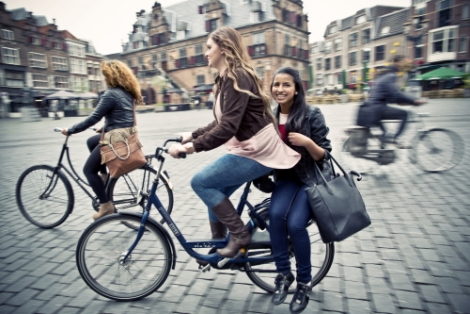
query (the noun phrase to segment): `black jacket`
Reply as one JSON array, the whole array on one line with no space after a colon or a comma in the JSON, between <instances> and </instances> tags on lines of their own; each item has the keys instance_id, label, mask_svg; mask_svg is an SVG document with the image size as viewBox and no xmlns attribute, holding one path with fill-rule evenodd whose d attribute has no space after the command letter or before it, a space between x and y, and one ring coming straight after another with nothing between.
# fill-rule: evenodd
<instances>
[{"instance_id":1,"label":"black jacket","mask_svg":"<svg viewBox=\"0 0 470 314\"><path fill-rule=\"evenodd\" d=\"M110 88L105 91L100 100L98 105L90 116L68 129L68 134L73 134L81 132L94 125L100 121L105 116L105 132L118 128L132 127L134 124L134 107L133 103L134 99L130 93L119 87L115 88Z\"/></svg>"},{"instance_id":2,"label":"black jacket","mask_svg":"<svg viewBox=\"0 0 470 314\"><path fill-rule=\"evenodd\" d=\"M386 107L388 103L403 104L413 104L415 99L400 92L397 86L397 68L391 65L388 72L382 75L373 86L370 92L369 99L360 106L357 117L357 125L368 127L378 126L381 119L382 110Z\"/></svg>"},{"instance_id":3,"label":"black jacket","mask_svg":"<svg viewBox=\"0 0 470 314\"><path fill-rule=\"evenodd\" d=\"M330 140L327 137L329 129L326 125L324 117L319 108L314 106L309 106L308 114L305 117L305 122L300 133L309 137L319 146L328 151L331 152L332 148ZM293 168L301 181L305 184L309 186L323 182L321 178L318 178L314 165L315 162L308 151L303 147L292 147L301 154L301 159ZM325 177L328 181L332 179L333 175L329 161L325 159L323 161L316 162ZM277 119L277 124L279 120L279 106L274 109L274 114ZM274 176L276 179L276 170Z\"/></svg>"}]
</instances>

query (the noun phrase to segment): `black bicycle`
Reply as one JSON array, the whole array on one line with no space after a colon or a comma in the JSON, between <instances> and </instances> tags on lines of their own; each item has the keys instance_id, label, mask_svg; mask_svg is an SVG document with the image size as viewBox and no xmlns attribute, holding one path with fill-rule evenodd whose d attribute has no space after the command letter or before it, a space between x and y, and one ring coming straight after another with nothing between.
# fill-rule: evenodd
<instances>
[{"instance_id":1,"label":"black bicycle","mask_svg":"<svg viewBox=\"0 0 470 314\"><path fill-rule=\"evenodd\" d=\"M191 241L186 239L170 216L161 202L157 189L160 176L155 176L148 198L143 215L139 214L122 212L102 218L94 222L84 231L79 240L76 251L76 262L80 275L89 287L104 297L121 301L131 301L143 298L154 292L165 282L171 269L175 269L177 259L175 246L169 232L159 223L148 216L153 205L164 219L167 225L182 247L191 257L209 262L201 271L206 271L211 268L239 270L246 273L252 282L265 291L273 293L275 288L274 281L278 273L275 265L269 233L269 198L254 207L246 200L250 191L251 181L246 184L237 208L239 215L247 206L250 219L245 226L252 236L252 243L233 258L223 258L215 253L215 249L225 247L229 238L219 240L207 239ZM334 243L323 243L315 222L311 220L307 229L310 239L310 246L304 249L310 251L312 267L312 287L319 283L327 274L333 262L334 256ZM161 173L165 158L162 154L167 151L165 147L168 141L180 141L181 139L167 140L162 147L158 147L155 156L159 163L157 174ZM127 224L139 225L138 232L126 227ZM293 246L289 245L289 257L294 260ZM200 254L195 250L209 248L208 254ZM295 291L291 286L290 293ZM296 264L292 262L294 269Z\"/></svg>"},{"instance_id":2,"label":"black bicycle","mask_svg":"<svg viewBox=\"0 0 470 314\"><path fill-rule=\"evenodd\" d=\"M53 228L63 223L73 211L75 200L73 188L67 176L77 183L80 187L91 200L91 205L97 212L99 208L99 201L92 191L87 181L82 179L77 173L72 165L68 143L69 137L67 136L61 150L57 165L53 166L44 164L32 166L24 171L19 178L16 187L16 201L22 215L30 222L39 227L47 229ZM147 164L129 173L118 178L107 178L105 183L108 197L114 204L117 211L128 210L143 212L146 201L145 195L150 189L157 171L151 165L154 155L147 155ZM167 173L162 171L159 175L159 184L157 188L167 211L170 215L173 207L173 195L172 186ZM65 156L69 167L62 162ZM137 228L139 227L129 223L128 227ZM61 128L55 128L54 131L61 132Z\"/></svg>"}]
</instances>

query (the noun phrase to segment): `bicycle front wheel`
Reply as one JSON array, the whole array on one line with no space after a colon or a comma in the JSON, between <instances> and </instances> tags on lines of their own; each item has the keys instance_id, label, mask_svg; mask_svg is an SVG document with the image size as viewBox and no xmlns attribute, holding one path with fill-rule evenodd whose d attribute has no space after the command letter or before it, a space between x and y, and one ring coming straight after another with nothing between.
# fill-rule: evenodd
<instances>
[{"instance_id":1,"label":"bicycle front wheel","mask_svg":"<svg viewBox=\"0 0 470 314\"><path fill-rule=\"evenodd\" d=\"M316 223L311 223L307 229L310 240L310 248L304 249L310 249L310 253L312 281L311 280L312 287L318 284L327 274L333 262L334 256L334 243L330 243L326 244L322 242ZM255 265L248 263L245 264L246 271L248 276L253 283L262 289L270 293L274 292L275 287L274 282L278 273L273 259L270 263ZM256 257L263 256L273 256L272 248L270 241L269 232L258 229L256 229L252 238L252 245L253 249L250 248L247 252L248 256ZM296 270L295 265L295 258L292 245L289 245L289 255L293 274ZM295 290L295 285L289 289L289 293L293 293Z\"/></svg>"},{"instance_id":2,"label":"bicycle front wheel","mask_svg":"<svg viewBox=\"0 0 470 314\"><path fill-rule=\"evenodd\" d=\"M464 154L464 140L456 133L446 129L435 128L418 134L417 139L414 143L414 149L412 152L419 166L425 171L435 173L449 170L456 166L461 160Z\"/></svg>"},{"instance_id":3,"label":"bicycle front wheel","mask_svg":"<svg viewBox=\"0 0 470 314\"><path fill-rule=\"evenodd\" d=\"M154 178L155 180L156 170L148 165L144 166L118 178L112 179L111 180L108 186L108 199L113 202L117 211L127 210L136 211L140 213L143 213ZM173 205L173 193L171 184L165 175L160 174L159 181L156 192L160 201L170 215L171 214ZM158 221L156 217L159 213L155 210L150 212L151 217ZM143 197L141 191L145 196ZM162 219L160 223L164 222Z\"/></svg>"},{"instance_id":4,"label":"bicycle front wheel","mask_svg":"<svg viewBox=\"0 0 470 314\"><path fill-rule=\"evenodd\" d=\"M131 301L143 298L154 292L162 285L169 275L172 260L170 246L166 237L158 228L151 223L146 224L144 234L135 248L126 260L123 260L128 250L135 240L137 235L135 231L127 227L127 225L140 225L140 217L119 214L105 217L91 224L80 237L76 251L76 262L80 275L89 287L99 294L107 298L120 301Z\"/></svg>"},{"instance_id":5,"label":"bicycle front wheel","mask_svg":"<svg viewBox=\"0 0 470 314\"><path fill-rule=\"evenodd\" d=\"M73 210L74 202L74 194L71 184L63 173L48 165L37 165L29 168L22 173L16 185L16 200L20 211L27 220L36 226L47 229L53 228L63 223Z\"/></svg>"}]
</instances>

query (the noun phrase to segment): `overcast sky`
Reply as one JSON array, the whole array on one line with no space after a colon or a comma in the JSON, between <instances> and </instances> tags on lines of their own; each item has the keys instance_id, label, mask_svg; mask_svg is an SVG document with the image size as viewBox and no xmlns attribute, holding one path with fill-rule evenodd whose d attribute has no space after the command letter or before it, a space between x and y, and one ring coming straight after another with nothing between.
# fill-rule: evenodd
<instances>
[{"instance_id":1,"label":"overcast sky","mask_svg":"<svg viewBox=\"0 0 470 314\"><path fill-rule=\"evenodd\" d=\"M7 10L23 7L37 15L44 15L51 24L54 17L60 30L66 29L79 38L91 40L94 44L97 51L102 54L108 54L122 52L121 41L127 41L128 35L132 30L132 26L136 17L135 13L143 9L148 13L156 0L1 0L7 4ZM332 21L348 17L363 8L377 5L406 6L411 5L411 0L304 0L304 11L309 17L310 42L321 40L327 25ZM163 7L183 1L179 0L159 0Z\"/></svg>"}]
</instances>

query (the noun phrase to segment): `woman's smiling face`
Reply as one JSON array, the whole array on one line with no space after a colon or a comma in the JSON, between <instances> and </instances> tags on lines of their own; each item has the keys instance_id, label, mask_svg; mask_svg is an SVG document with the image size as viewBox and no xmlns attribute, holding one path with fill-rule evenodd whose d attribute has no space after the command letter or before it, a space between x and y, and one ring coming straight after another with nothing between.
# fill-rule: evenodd
<instances>
[{"instance_id":1,"label":"woman's smiling face","mask_svg":"<svg viewBox=\"0 0 470 314\"><path fill-rule=\"evenodd\" d=\"M291 75L283 73L279 73L274 77L271 92L274 99L281 106L285 105L289 106L292 105L296 91L294 79Z\"/></svg>"}]
</instances>

